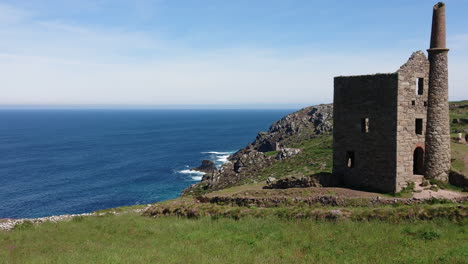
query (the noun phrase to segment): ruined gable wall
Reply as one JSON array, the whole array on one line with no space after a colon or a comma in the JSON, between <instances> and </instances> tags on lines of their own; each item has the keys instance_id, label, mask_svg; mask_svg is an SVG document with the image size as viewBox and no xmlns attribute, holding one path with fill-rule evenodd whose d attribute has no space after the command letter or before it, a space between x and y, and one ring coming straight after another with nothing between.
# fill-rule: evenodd
<instances>
[{"instance_id":1,"label":"ruined gable wall","mask_svg":"<svg viewBox=\"0 0 468 264\"><path fill-rule=\"evenodd\" d=\"M371 189L386 192L395 192L396 174L396 139L398 74L381 74L362 76L338 77L334 78L334 127L333 131L334 141L333 168L334 173L341 176L344 184L363 189ZM346 151L353 151L355 156L355 168L347 168L346 157ZM369 118L369 133L361 133L361 118Z\"/></svg>"},{"instance_id":2,"label":"ruined gable wall","mask_svg":"<svg viewBox=\"0 0 468 264\"><path fill-rule=\"evenodd\" d=\"M429 62L425 55L421 50L412 54L408 62L397 71L398 75L398 102L397 147L397 182L396 191L399 191L408 184L407 182L413 181L413 160L414 150L418 147L424 148L427 117L427 105L428 93L429 71ZM417 78L424 78L424 83L422 95L417 94ZM423 119L422 134L416 134L416 118Z\"/></svg>"}]
</instances>

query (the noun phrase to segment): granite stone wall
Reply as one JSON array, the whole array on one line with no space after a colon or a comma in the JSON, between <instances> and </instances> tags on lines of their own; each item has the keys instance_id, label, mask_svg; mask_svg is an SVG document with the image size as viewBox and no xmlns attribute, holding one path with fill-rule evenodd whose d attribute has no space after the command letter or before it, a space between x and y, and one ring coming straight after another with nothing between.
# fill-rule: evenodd
<instances>
[{"instance_id":1,"label":"granite stone wall","mask_svg":"<svg viewBox=\"0 0 468 264\"><path fill-rule=\"evenodd\" d=\"M413 165L415 161L414 158L416 148L420 148L425 152L425 138L427 119L428 85L429 79L429 62L423 51L419 51L412 54L407 63L400 67L398 71L398 87L397 142L397 164L396 187L397 192L407 186L407 182L414 181L413 174L423 174L424 168L420 171L414 171ZM416 119L422 119L422 129L421 134L416 134ZM422 80L421 88L417 83Z\"/></svg>"},{"instance_id":2,"label":"granite stone wall","mask_svg":"<svg viewBox=\"0 0 468 264\"><path fill-rule=\"evenodd\" d=\"M391 74L380 74L363 76L335 77L334 82L334 126L333 135L334 139L333 172L340 177L344 184L356 188L374 190L385 192L394 192L395 188L397 137L396 133L397 119L398 73Z\"/></svg>"},{"instance_id":3,"label":"granite stone wall","mask_svg":"<svg viewBox=\"0 0 468 264\"><path fill-rule=\"evenodd\" d=\"M334 81L334 139L333 172L341 177L343 184L358 188L386 192L397 192L406 186L408 182L414 181L414 174L422 174L424 170L424 155L427 112L429 68L429 61L421 50L412 54L409 60L396 73L343 77L336 77ZM420 148L418 152L419 157L416 171L414 171L415 153L416 148Z\"/></svg>"},{"instance_id":4,"label":"granite stone wall","mask_svg":"<svg viewBox=\"0 0 468 264\"><path fill-rule=\"evenodd\" d=\"M431 66L430 71L428 106L428 120L426 138L426 147L427 153L425 161L426 163L426 178L434 178L443 181L447 181L449 176L451 155L450 148L450 131L449 114L448 91L448 49L440 49L438 50L429 50L429 58Z\"/></svg>"}]
</instances>

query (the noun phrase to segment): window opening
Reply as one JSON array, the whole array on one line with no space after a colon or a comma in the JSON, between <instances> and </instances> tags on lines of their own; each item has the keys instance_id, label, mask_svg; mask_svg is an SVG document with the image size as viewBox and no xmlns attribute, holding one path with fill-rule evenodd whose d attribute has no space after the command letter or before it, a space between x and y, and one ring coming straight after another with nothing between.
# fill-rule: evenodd
<instances>
[{"instance_id":1,"label":"window opening","mask_svg":"<svg viewBox=\"0 0 468 264\"><path fill-rule=\"evenodd\" d=\"M349 151L346 153L346 157L347 167L350 168L354 168L355 164L355 159L354 161L355 156L353 151Z\"/></svg>"},{"instance_id":2,"label":"window opening","mask_svg":"<svg viewBox=\"0 0 468 264\"><path fill-rule=\"evenodd\" d=\"M416 119L415 122L415 128L416 134L422 135L420 134L422 134L423 126L423 119Z\"/></svg>"}]
</instances>

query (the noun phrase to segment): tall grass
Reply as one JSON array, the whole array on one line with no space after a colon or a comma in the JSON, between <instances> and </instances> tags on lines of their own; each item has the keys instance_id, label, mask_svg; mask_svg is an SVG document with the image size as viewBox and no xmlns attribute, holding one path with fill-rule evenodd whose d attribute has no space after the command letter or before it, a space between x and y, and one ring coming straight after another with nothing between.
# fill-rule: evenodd
<instances>
[{"instance_id":1,"label":"tall grass","mask_svg":"<svg viewBox=\"0 0 468 264\"><path fill-rule=\"evenodd\" d=\"M257 219L247 218L236 221L231 219L221 219L215 220L204 218L194 220L170 217L154 219L133 214L126 214L115 216L77 218L71 222L50 223L22 228L11 232L0 232L0 263L7 263L468 263L467 225L454 223L447 220L442 220L394 224L376 221L370 222L355 222L349 221L325 222L306 220L287 220L276 218L267 218Z\"/></svg>"}]
</instances>

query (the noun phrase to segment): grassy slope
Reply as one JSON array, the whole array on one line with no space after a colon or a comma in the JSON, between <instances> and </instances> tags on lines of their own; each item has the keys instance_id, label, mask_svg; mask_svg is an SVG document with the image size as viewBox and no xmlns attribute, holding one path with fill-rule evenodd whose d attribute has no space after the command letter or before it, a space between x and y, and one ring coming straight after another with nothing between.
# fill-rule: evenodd
<instances>
[{"instance_id":1,"label":"grassy slope","mask_svg":"<svg viewBox=\"0 0 468 264\"><path fill-rule=\"evenodd\" d=\"M48 223L11 232L0 232L0 263L464 263L468 262L467 225L443 220L401 223L397 225L392 223L375 221L371 222L320 222L304 220L283 220L278 218L244 219L237 221L230 219L213 220L206 218L194 220L166 217L154 219L133 214L125 214L115 216L91 217L56 224Z\"/></svg>"},{"instance_id":2,"label":"grassy slope","mask_svg":"<svg viewBox=\"0 0 468 264\"><path fill-rule=\"evenodd\" d=\"M450 121L452 122L453 119L468 119L468 107L464 108L450 109ZM461 123L455 124L451 123L451 133L456 133L461 132L465 129L468 129L468 124L465 124ZM457 105L459 106L464 105L468 105L468 99L463 101L452 102L449 104L453 105Z\"/></svg>"},{"instance_id":3,"label":"grassy slope","mask_svg":"<svg viewBox=\"0 0 468 264\"><path fill-rule=\"evenodd\" d=\"M266 180L269 177L282 178L292 176L300 177L314 174L320 172L331 172L332 164L332 138L331 134L328 134L306 140L289 144L285 147L301 148L303 151L293 158L284 160L277 162L262 170L253 177L245 180L243 184L251 184L257 182ZM266 152L268 156L270 153Z\"/></svg>"},{"instance_id":4,"label":"grassy slope","mask_svg":"<svg viewBox=\"0 0 468 264\"><path fill-rule=\"evenodd\" d=\"M452 143L452 169L465 175L468 175L468 146L454 143ZM468 119L468 107L464 108L451 109L450 113L450 120L457 119ZM451 129L452 137L456 137L458 132L462 132L466 129L468 129L468 124L461 123L455 124L451 123ZM453 102L450 104L461 105L468 105L468 100L464 100L466 101Z\"/></svg>"}]
</instances>

